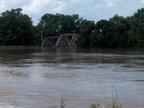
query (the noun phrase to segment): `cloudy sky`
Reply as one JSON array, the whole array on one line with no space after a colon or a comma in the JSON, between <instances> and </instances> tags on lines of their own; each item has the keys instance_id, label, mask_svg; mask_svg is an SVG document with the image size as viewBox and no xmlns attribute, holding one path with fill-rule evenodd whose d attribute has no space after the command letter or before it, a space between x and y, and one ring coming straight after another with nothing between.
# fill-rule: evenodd
<instances>
[{"instance_id":1,"label":"cloudy sky","mask_svg":"<svg viewBox=\"0 0 144 108\"><path fill-rule=\"evenodd\" d=\"M144 0L0 0L0 13L8 9L14 8L18 8L19 7L23 9L23 13L26 13L31 16L35 24L37 23L41 16L45 13L54 13L73 14L79 14L80 16L88 19L97 21L98 20L103 19L107 19L111 17L115 14L118 14L123 16L127 16L132 14L139 8L140 8L144 7Z\"/></svg>"}]
</instances>

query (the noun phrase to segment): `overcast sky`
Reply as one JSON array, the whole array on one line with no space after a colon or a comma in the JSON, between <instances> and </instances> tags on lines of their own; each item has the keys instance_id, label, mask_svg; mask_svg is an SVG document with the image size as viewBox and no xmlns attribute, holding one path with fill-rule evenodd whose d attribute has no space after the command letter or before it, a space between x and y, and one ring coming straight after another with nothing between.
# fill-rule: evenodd
<instances>
[{"instance_id":1,"label":"overcast sky","mask_svg":"<svg viewBox=\"0 0 144 108\"><path fill-rule=\"evenodd\" d=\"M107 19L111 17L115 14L118 14L124 16L132 15L138 8L140 8L144 7L144 0L0 0L0 13L6 10L13 8L18 8L18 7L23 9L23 13L25 13L29 15L31 17L35 24L36 24L42 15L46 13L55 13L72 14L79 14L80 16L88 19L97 21L98 20L103 19Z\"/></svg>"}]
</instances>

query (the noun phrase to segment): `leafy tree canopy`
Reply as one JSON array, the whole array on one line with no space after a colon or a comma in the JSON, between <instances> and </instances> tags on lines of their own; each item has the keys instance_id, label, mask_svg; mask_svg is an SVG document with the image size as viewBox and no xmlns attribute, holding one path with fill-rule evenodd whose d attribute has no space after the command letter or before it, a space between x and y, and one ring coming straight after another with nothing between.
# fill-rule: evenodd
<instances>
[{"instance_id":1,"label":"leafy tree canopy","mask_svg":"<svg viewBox=\"0 0 144 108\"><path fill-rule=\"evenodd\" d=\"M31 18L27 15L26 14L22 14L22 9L18 8L19 9L13 9L9 11L3 12L0 17L0 45L32 45L36 42L34 42L35 37L35 33L34 28L32 24Z\"/></svg>"}]
</instances>

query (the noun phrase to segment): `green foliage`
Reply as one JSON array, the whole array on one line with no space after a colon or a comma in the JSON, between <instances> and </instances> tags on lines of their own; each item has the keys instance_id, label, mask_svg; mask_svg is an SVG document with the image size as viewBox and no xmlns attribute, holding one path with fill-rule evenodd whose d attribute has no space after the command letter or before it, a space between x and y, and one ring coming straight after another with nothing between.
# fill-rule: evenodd
<instances>
[{"instance_id":1,"label":"green foliage","mask_svg":"<svg viewBox=\"0 0 144 108\"><path fill-rule=\"evenodd\" d=\"M87 47L108 48L144 48L144 8L140 9L137 10L132 16L128 17L124 17L117 15L114 16L108 20L101 20L95 23L94 21L90 21L79 17L79 15L74 15L52 14L46 14L42 16L37 26L33 26L31 19L28 15L22 14L22 9L18 8L19 9L13 9L9 11L3 12L0 17L0 45L40 45L42 39L51 36L59 36L60 34L69 33L77 33L79 36L77 42L77 46L80 47Z\"/></svg>"},{"instance_id":2,"label":"green foliage","mask_svg":"<svg viewBox=\"0 0 144 108\"><path fill-rule=\"evenodd\" d=\"M79 28L79 23L80 23L79 19L80 20L78 15L74 15L70 16L72 15L55 14L47 14L43 15L38 25L39 31L41 31L42 30L44 34L44 37L55 36L65 33L74 33L78 32Z\"/></svg>"},{"instance_id":3,"label":"green foliage","mask_svg":"<svg viewBox=\"0 0 144 108\"><path fill-rule=\"evenodd\" d=\"M83 47L89 47L91 43L90 44L90 40L91 36L90 38L91 35L94 31L93 32L94 28L94 22L85 20L83 20L81 24L79 35L80 34L79 38L78 36L78 43L77 41L78 45L78 46Z\"/></svg>"},{"instance_id":4,"label":"green foliage","mask_svg":"<svg viewBox=\"0 0 144 108\"><path fill-rule=\"evenodd\" d=\"M91 41L90 40L91 45L90 45L91 47L106 48L144 48L144 8L140 9L133 15L133 16L125 18L121 16L116 15L108 20L103 20L99 21L96 23L93 32L94 30L93 34L92 32L89 34Z\"/></svg>"},{"instance_id":5,"label":"green foliage","mask_svg":"<svg viewBox=\"0 0 144 108\"><path fill-rule=\"evenodd\" d=\"M113 36L112 38L113 34L113 23L110 22L105 20L100 20L102 21L98 21L95 26L95 31L92 36L92 44L93 42L92 46L97 46L95 47L101 48L112 47L113 43Z\"/></svg>"},{"instance_id":6,"label":"green foliage","mask_svg":"<svg viewBox=\"0 0 144 108\"><path fill-rule=\"evenodd\" d=\"M94 103L92 104L91 104L89 108L99 108L100 106L100 104Z\"/></svg>"},{"instance_id":7,"label":"green foliage","mask_svg":"<svg viewBox=\"0 0 144 108\"><path fill-rule=\"evenodd\" d=\"M133 15L133 16L129 18L129 22L131 23L131 30L129 32L129 36L131 39L132 42L133 40L133 46L137 48L144 48L144 8L140 9Z\"/></svg>"},{"instance_id":8,"label":"green foliage","mask_svg":"<svg viewBox=\"0 0 144 108\"><path fill-rule=\"evenodd\" d=\"M0 17L0 45L32 45L36 43L35 40L36 39L35 34L35 30L32 24L31 18L27 15L21 13L22 9L18 8L19 9L13 9L10 11L3 12Z\"/></svg>"},{"instance_id":9,"label":"green foliage","mask_svg":"<svg viewBox=\"0 0 144 108\"><path fill-rule=\"evenodd\" d=\"M66 102L65 104L66 100L63 96L60 98L60 108L65 108L66 106Z\"/></svg>"},{"instance_id":10,"label":"green foliage","mask_svg":"<svg viewBox=\"0 0 144 108\"><path fill-rule=\"evenodd\" d=\"M123 108L122 104L118 103L120 102L115 102L113 103L112 104L112 108Z\"/></svg>"}]
</instances>

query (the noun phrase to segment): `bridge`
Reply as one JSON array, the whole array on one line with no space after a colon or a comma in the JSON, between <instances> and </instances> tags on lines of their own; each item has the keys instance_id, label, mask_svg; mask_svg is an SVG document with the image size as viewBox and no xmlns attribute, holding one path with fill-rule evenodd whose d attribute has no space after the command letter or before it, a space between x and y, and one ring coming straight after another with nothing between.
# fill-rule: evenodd
<instances>
[{"instance_id":1,"label":"bridge","mask_svg":"<svg viewBox=\"0 0 144 108\"><path fill-rule=\"evenodd\" d=\"M77 34L70 33L68 34L61 34L60 36L50 37L49 37L45 39L44 40L42 44L42 47L76 47L76 43L78 36Z\"/></svg>"}]
</instances>

